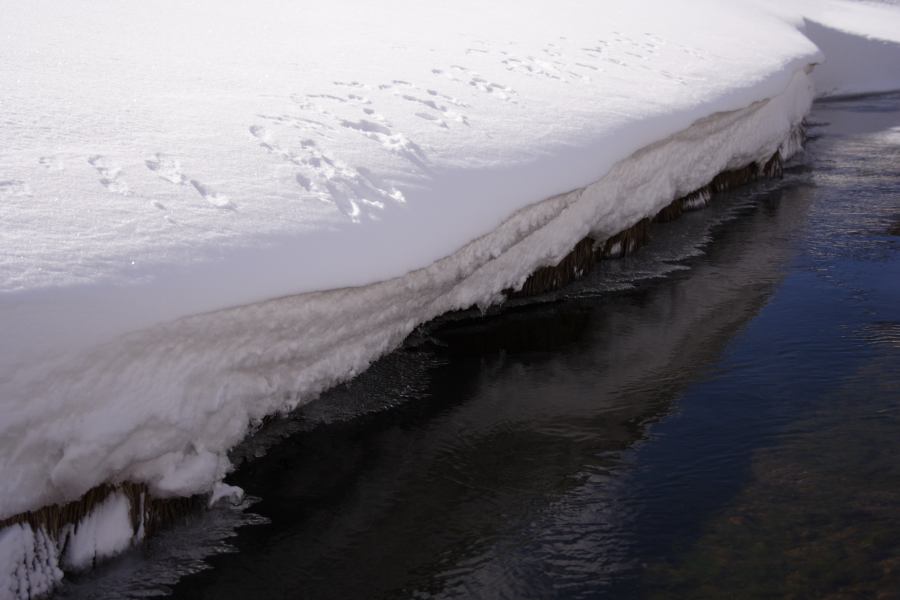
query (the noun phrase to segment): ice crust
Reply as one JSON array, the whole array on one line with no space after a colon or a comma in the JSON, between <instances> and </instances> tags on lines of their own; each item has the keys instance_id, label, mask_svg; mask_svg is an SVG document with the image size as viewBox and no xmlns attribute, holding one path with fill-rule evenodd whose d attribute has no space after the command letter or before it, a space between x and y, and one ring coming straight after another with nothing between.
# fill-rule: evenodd
<instances>
[{"instance_id":1,"label":"ice crust","mask_svg":"<svg viewBox=\"0 0 900 600\"><path fill-rule=\"evenodd\" d=\"M144 481L157 496L240 493L219 483L230 467L226 453L265 416L289 410L365 369L374 359L396 347L416 326L450 310L498 302L538 267L557 263L585 234L601 241L704 185L723 170L797 150L791 136L815 96L900 88L900 12L895 7L831 2L708 1L623 3L537 2L455 2L452 6L400 1L293 6L278 2L67 2L0 2L0 359L0 518L78 497L101 482ZM0 593L17 597L61 576L59 561L76 568L125 548L134 536L125 497L112 496L81 524L64 557L43 531L16 524L0 531ZM39 556L32 576L16 575L26 556Z\"/></svg>"}]
</instances>

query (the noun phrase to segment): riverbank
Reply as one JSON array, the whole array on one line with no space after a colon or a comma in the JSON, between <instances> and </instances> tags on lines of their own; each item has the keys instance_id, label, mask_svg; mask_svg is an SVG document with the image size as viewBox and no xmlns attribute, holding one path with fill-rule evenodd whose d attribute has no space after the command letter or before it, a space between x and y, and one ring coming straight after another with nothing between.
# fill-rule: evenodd
<instances>
[{"instance_id":1,"label":"riverbank","mask_svg":"<svg viewBox=\"0 0 900 600\"><path fill-rule=\"evenodd\" d=\"M17 482L2 491L4 562L14 574L22 564L41 563L32 583L28 575L9 578L19 595L43 589L62 576L59 566L77 570L124 549L143 536L167 503L147 499L234 496L241 492L219 483L232 466L227 453L273 415L288 413L328 389L363 372L376 359L400 345L418 326L448 312L475 307L485 310L516 293L535 294L558 288L582 273L595 254L622 254L641 240L648 218L665 219L706 202L709 190L720 186L725 171L738 181L760 172L777 173L782 160L796 151L797 132L814 94L810 63L820 52L785 21L757 15L784 43L753 63L743 55L698 54L693 66L708 74L705 95L660 106L650 96L631 95L647 105L627 117L598 113L591 127L610 126L618 142L609 145L605 137L584 138L564 119L558 134L567 138L567 181L583 180L582 167L591 161L600 178L564 194L540 193L561 171L546 169L540 186L508 203L475 203L504 211L503 219L452 209L478 226L497 223L448 254L436 247L419 254L395 243L373 245L378 252L401 251L426 265L396 278L359 286L330 289L303 269L347 276L344 286L357 283L351 275L375 257L366 251L367 232L391 232L369 208L364 221L351 197L331 198L351 223L322 230L343 232L354 252L330 253L325 245L316 250L335 264L258 260L274 249L296 256L310 256L300 247L252 236L253 259L213 242L184 262L175 251L170 265L130 261L136 269L123 280L107 279L108 256L95 263L90 244L80 247L80 264L50 269L30 261L32 250L62 251L62 246L32 244L28 214L46 205L53 186L67 181L85 195L85 207L101 212L111 208L111 197L81 189L81 179L54 171L54 160L32 162L55 173L29 182L17 176L2 187L24 240L4 282L11 286L0 299L11 343L2 347L4 417L2 435L6 480ZM315 187L303 169L325 163L342 173L339 163L312 141L290 151L272 125L248 127L255 145L302 170L291 179L309 192ZM225 218L247 206L182 173L179 161L158 153L145 161L146 176L195 191ZM418 165L414 171L436 185L438 160L424 165L413 147L372 120L352 121L340 117L339 124L400 151L400 158ZM85 161L100 175L103 190L124 197L132 195L118 167L98 153ZM494 192L507 199L539 173L528 167L508 190L482 184L467 203ZM503 87L508 113L537 110L541 94L518 95ZM687 50L681 46L672 55L656 52L663 38L649 41L641 57L659 68ZM404 79L376 87L403 106L412 101ZM151 186L134 194L164 206L173 199ZM356 95L349 104L377 121L370 99ZM362 178L320 181L332 195ZM410 193L382 186L385 199L405 203ZM835 30L824 27L809 33L828 45ZM896 49L890 41L874 40L871 47L889 54ZM402 230L453 244L421 227ZM605 148L570 158L581 143ZM742 67L719 81L728 60ZM85 282L55 282L83 271ZM104 535L83 524L107 521ZM237 222L211 228L222 232L245 226ZM344 265L339 261L365 253L367 259ZM320 291L282 287L289 280ZM614 76L604 97L617 97ZM531 71L516 74L526 90ZM278 224L292 222L288 212L278 212ZM723 23L747 25L723 12ZM262 301L240 306L247 293ZM201 256L209 249L219 257L211 262ZM294 231L293 241L315 239ZM615 43L627 46L635 41L619 36ZM365 182L383 181L366 170ZM6 167L26 170L17 158ZM117 493L117 484L140 493ZM506 184L512 171L497 170ZM492 94L501 88L472 86ZM428 251L444 257L429 263ZM509 144L512 155L526 147ZM388 267L405 272L402 261ZM520 171L531 163L513 161ZM634 90L630 79L620 91ZM260 276L270 283L253 285Z\"/></svg>"},{"instance_id":2,"label":"riverbank","mask_svg":"<svg viewBox=\"0 0 900 600\"><path fill-rule=\"evenodd\" d=\"M788 168L783 181L739 190L704 210L658 227L651 243L629 258L605 263L554 301L493 314L486 319L445 322L376 366L374 371L299 411L293 434L270 446L265 458L236 472L233 481L261 500L249 510L269 522L238 530L231 549L174 587L169 598L289 597L301 585L309 598L503 596L533 598L713 597L884 595L894 590L898 427L896 398L899 246L889 232L895 221L900 100L895 96L814 105L808 152Z\"/></svg>"}]
</instances>

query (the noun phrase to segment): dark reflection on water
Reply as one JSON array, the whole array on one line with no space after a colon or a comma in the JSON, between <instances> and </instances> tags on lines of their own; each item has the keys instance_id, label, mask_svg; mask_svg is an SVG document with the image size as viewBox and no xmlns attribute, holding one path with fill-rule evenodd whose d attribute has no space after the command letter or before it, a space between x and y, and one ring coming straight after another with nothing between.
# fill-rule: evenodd
<instances>
[{"instance_id":1,"label":"dark reflection on water","mask_svg":"<svg viewBox=\"0 0 900 600\"><path fill-rule=\"evenodd\" d=\"M246 511L270 521L241 528L231 543L236 552L206 558L209 569L183 577L172 589L149 565L161 562L151 553L122 560L64 589L65 597L135 596L162 591L178 598L555 598L824 596L836 592L859 594L900 589L900 261L896 231L900 219L900 96L883 96L819 105L813 114L815 142L782 182L736 193L655 232L654 243L634 257L604 264L592 277L550 301L473 319L447 319L428 328L352 383L331 392L289 421L276 423L239 452L248 455L268 446L264 457L245 462L230 480L261 500Z\"/></svg>"},{"instance_id":2,"label":"dark reflection on water","mask_svg":"<svg viewBox=\"0 0 900 600\"><path fill-rule=\"evenodd\" d=\"M712 406L731 394L753 410L740 426L759 438L748 461L748 472L726 504L701 516L698 536L686 536L658 553L644 574L641 591L652 597L752 598L767 597L822 598L900 598L900 292L900 239L896 238L900 206L900 99L895 96L826 103L816 110L822 136L811 148L813 202L788 275L767 307L732 344L720 362L725 375L698 383L685 398L684 425L665 426L669 435L685 436L697 411L723 414ZM648 449L643 462L659 465Z\"/></svg>"}]
</instances>

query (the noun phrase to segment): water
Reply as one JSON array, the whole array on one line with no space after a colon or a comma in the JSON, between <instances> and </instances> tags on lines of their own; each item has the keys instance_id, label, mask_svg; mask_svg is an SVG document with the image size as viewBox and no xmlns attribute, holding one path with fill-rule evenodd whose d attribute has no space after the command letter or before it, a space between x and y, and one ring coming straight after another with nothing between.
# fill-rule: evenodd
<instances>
[{"instance_id":1,"label":"water","mask_svg":"<svg viewBox=\"0 0 900 600\"><path fill-rule=\"evenodd\" d=\"M287 598L392 598L873 597L900 594L900 237L900 95L823 102L814 108L808 152L789 168L782 182L761 184L718 199L710 208L656 229L653 243L631 258L606 263L586 280L558 295L477 318L448 318L427 328L360 378L308 406L290 420L274 424L235 454L238 461L253 454L230 479L259 501L207 513L64 587L60 597Z\"/></svg>"}]
</instances>

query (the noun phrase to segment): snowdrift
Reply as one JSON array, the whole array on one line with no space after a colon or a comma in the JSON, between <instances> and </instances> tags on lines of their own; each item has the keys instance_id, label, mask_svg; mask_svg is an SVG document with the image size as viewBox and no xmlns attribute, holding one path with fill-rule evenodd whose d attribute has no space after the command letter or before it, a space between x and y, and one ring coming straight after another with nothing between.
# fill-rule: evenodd
<instances>
[{"instance_id":1,"label":"snowdrift","mask_svg":"<svg viewBox=\"0 0 900 600\"><path fill-rule=\"evenodd\" d=\"M184 497L213 490L230 468L226 453L264 417L289 410L360 371L401 342L416 326L448 311L500 302L539 268L556 264L587 236L600 243L710 183L718 173L796 152L796 131L815 96L900 88L900 11L892 7L841 3L697 2L587 5L567 0L548 8L539 2L454 3L452 7L402 1L357 5L349 0L316 7L263 3L82 2L5 2L0 30L0 241L0 525L0 593L27 598L51 587L65 568L84 568L144 537L145 498ZM70 527L38 527L25 511L76 500L102 484L126 483L141 493L112 492Z\"/></svg>"}]
</instances>

